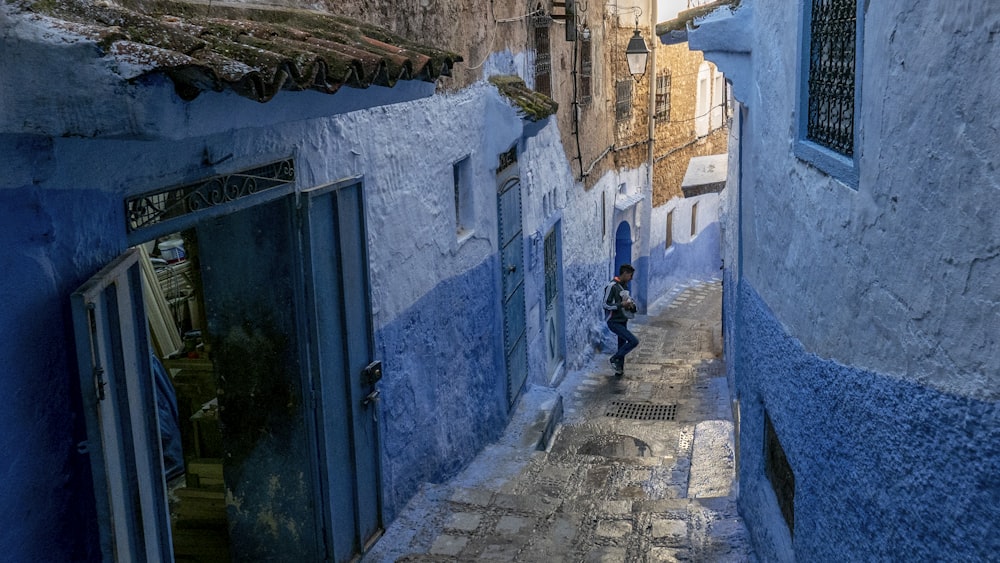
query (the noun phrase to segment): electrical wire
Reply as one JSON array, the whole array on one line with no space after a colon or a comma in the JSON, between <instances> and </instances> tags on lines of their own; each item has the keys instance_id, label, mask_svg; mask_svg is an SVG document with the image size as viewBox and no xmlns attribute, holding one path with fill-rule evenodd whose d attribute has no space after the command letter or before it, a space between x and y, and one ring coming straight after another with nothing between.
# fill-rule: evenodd
<instances>
[{"instance_id":1,"label":"electrical wire","mask_svg":"<svg viewBox=\"0 0 1000 563\"><path fill-rule=\"evenodd\" d=\"M491 0L490 5L490 13L494 20L493 31L489 44L486 50L486 53L482 61L478 65L467 67L467 70L475 70L480 68L489 58L492 52L493 45L497 36L498 24L495 13L495 9L494 2Z\"/></svg>"}]
</instances>

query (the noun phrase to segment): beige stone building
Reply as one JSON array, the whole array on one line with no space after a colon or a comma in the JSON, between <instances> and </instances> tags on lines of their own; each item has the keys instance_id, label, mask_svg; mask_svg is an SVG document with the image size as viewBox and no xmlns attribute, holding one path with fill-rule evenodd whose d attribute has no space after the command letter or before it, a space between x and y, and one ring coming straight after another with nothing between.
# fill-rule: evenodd
<instances>
[{"instance_id":1,"label":"beige stone building","mask_svg":"<svg viewBox=\"0 0 1000 563\"><path fill-rule=\"evenodd\" d=\"M727 96L724 77L697 52L690 51L685 44L663 45L653 35L654 24L675 14L658 17L654 1L630 0L607 2L501 1L484 4L465 0L325 1L322 9L389 28L404 37L461 54L465 60L455 66L453 77L440 79L439 89L457 90L491 75L491 60L497 53L508 52L517 60L529 86L559 102L557 118L567 158L571 160L576 179L589 189L608 171L635 168L654 162L652 205L660 205L681 194L680 186L691 157L726 153ZM624 50L637 29L650 50L646 73L636 79L629 73ZM317 2L285 2L316 9Z\"/></svg>"}]
</instances>

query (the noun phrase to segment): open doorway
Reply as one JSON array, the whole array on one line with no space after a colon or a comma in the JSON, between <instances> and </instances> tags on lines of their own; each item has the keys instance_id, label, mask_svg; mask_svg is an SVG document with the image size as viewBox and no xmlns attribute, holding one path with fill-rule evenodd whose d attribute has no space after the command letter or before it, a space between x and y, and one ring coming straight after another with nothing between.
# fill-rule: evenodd
<instances>
[{"instance_id":1,"label":"open doorway","mask_svg":"<svg viewBox=\"0 0 1000 563\"><path fill-rule=\"evenodd\" d=\"M255 201L169 219L177 229L151 228L134 235L134 246L99 271L72 295L74 326L104 559L123 561L351 561L367 550L382 532L376 384L382 369L374 360L362 183L354 178L306 190L258 195ZM172 402L174 428L159 419ZM170 454L179 436L180 453ZM157 410L157 399L168 407Z\"/></svg>"},{"instance_id":2,"label":"open doorway","mask_svg":"<svg viewBox=\"0 0 1000 563\"><path fill-rule=\"evenodd\" d=\"M231 561L222 459L224 451L219 423L218 381L213 365L211 340L203 330L206 324L196 230L191 229L161 237L137 247L144 283L144 302L154 356L152 360L171 533L175 562Z\"/></svg>"},{"instance_id":3,"label":"open doorway","mask_svg":"<svg viewBox=\"0 0 1000 563\"><path fill-rule=\"evenodd\" d=\"M622 264L631 264L632 260L632 236L631 227L627 221L621 221L616 230L615 243L615 250L612 276L617 275Z\"/></svg>"}]
</instances>

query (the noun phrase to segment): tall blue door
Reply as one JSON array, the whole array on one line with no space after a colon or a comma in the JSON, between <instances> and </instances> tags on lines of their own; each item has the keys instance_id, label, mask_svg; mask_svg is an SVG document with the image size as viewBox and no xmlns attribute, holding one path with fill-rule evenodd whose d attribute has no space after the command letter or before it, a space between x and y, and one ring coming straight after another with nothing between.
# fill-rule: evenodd
<instances>
[{"instance_id":1,"label":"tall blue door","mask_svg":"<svg viewBox=\"0 0 1000 563\"><path fill-rule=\"evenodd\" d=\"M632 239L631 228L628 222L622 221L616 230L615 247L614 268L613 275L617 275L622 264L630 264L632 260Z\"/></svg>"},{"instance_id":2,"label":"tall blue door","mask_svg":"<svg viewBox=\"0 0 1000 563\"><path fill-rule=\"evenodd\" d=\"M513 405L527 377L527 363L522 231L521 222L521 191L515 146L501 156L497 174L498 196L498 223L501 265L505 360L507 379L508 403Z\"/></svg>"},{"instance_id":3,"label":"tall blue door","mask_svg":"<svg viewBox=\"0 0 1000 563\"><path fill-rule=\"evenodd\" d=\"M320 482L325 500L326 539L329 554L334 561L348 561L369 548L382 532L377 424L377 380L381 376L379 366L371 364L373 352L367 253L362 184L355 179L314 189L305 193L302 216L305 269L311 340L312 387L317 396L316 425L320 454Z\"/></svg>"}]
</instances>

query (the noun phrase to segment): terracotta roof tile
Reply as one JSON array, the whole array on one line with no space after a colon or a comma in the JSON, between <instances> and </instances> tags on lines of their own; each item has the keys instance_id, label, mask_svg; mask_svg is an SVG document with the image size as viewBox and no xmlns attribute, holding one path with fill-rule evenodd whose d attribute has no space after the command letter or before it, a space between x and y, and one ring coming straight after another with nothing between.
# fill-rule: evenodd
<instances>
[{"instance_id":1,"label":"terracotta roof tile","mask_svg":"<svg viewBox=\"0 0 1000 563\"><path fill-rule=\"evenodd\" d=\"M11 3L25 15L33 14L49 19L52 26L96 41L105 55L133 68L122 75L128 80L160 71L172 79L180 97L191 100L203 91L229 88L243 96L266 103L279 91L311 89L332 94L345 85L363 88L373 84L392 87L398 80L433 80L450 74L453 64L463 60L459 55L413 43L376 27L329 14L300 10L222 5L210 6L177 1L121 0L116 4L100 1L70 0L17 0Z\"/></svg>"}]
</instances>

